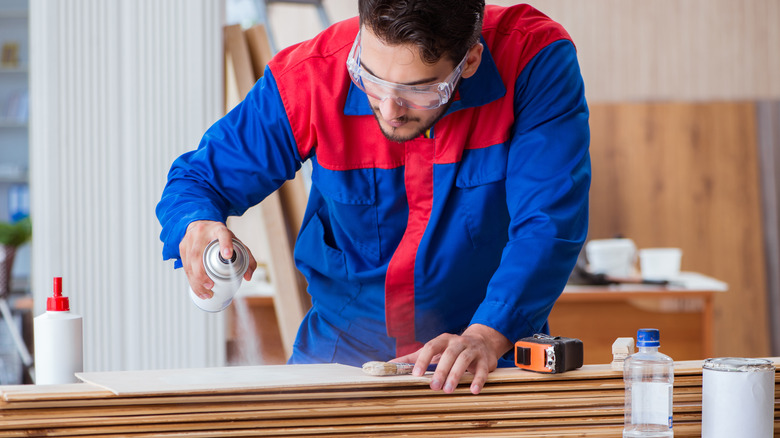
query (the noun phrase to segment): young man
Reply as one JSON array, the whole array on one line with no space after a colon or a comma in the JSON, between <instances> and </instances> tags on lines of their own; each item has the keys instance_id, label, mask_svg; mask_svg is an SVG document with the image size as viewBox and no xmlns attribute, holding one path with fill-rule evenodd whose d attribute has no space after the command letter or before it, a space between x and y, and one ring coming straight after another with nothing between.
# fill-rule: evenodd
<instances>
[{"instance_id":1,"label":"young man","mask_svg":"<svg viewBox=\"0 0 780 438\"><path fill-rule=\"evenodd\" d=\"M157 211L162 226L163 257L180 259L194 293L207 298L213 285L204 272L200 257L208 241L218 238L224 257L232 255L231 232L223 225L227 215L240 215L292 177L306 159L313 163L312 188L295 251L295 263L308 280L312 305L299 330L290 363L335 362L359 366L370 359L414 362L417 376L436 362L431 388L451 393L466 370L474 374L471 392L479 393L490 371L512 363L511 348L516 339L547 330L546 318L561 292L586 237L590 175L588 113L575 48L563 28L529 6L487 7L480 0L431 0L425 1L359 0L359 18L337 23L316 37L279 53L244 101L206 132L198 149L175 160ZM247 280L256 266L253 259Z\"/></svg>"}]
</instances>

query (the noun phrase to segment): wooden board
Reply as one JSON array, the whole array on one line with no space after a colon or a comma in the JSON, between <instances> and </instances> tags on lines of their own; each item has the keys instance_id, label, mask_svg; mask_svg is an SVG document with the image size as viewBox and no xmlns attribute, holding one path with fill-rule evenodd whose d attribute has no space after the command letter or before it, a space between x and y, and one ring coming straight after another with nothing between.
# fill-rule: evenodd
<instances>
[{"instance_id":1,"label":"wooden board","mask_svg":"<svg viewBox=\"0 0 780 438\"><path fill-rule=\"evenodd\" d=\"M306 364L302 365L276 365L158 370L77 373L77 377L87 383L104 388L118 395L127 396L192 393L215 393L258 390L283 390L313 388L361 388L393 385L426 386L430 383L432 372L418 378L410 375L376 377L365 374L360 368L337 364ZM489 375L488 385L512 382L569 382L583 379L622 378L622 372L612 370L609 365L586 365L579 369L560 374L533 373L515 368L498 369ZM676 362L676 373L680 375L701 373L701 361ZM466 374L461 381L461 386L471 381L473 376Z\"/></svg>"},{"instance_id":2,"label":"wooden board","mask_svg":"<svg viewBox=\"0 0 780 438\"><path fill-rule=\"evenodd\" d=\"M557 375L533 373L513 368L498 370L491 374L482 394L476 396L468 393L468 385L462 385L452 394L430 391L427 379L398 376L390 378L362 375L362 370L341 365L327 364L127 372L85 373L113 388L110 392L88 383L56 386L0 386L0 437L42 436L141 437L240 437L273 436L305 437L340 436L426 437L431 436L517 436L550 437L619 435L622 428L624 392L621 372L612 371L608 365L592 365ZM675 362L674 406L675 437L693 437L701 433L701 361ZM776 418L780 419L780 407L775 404ZM776 375L776 389L780 381L780 375ZM773 358L775 364L780 364L780 358Z\"/></svg>"},{"instance_id":3,"label":"wooden board","mask_svg":"<svg viewBox=\"0 0 780 438\"><path fill-rule=\"evenodd\" d=\"M270 278L275 290L275 306L284 357L289 357L292 352L292 347L299 325L310 305L305 289L305 281L294 265L292 242L293 237L289 225L290 221L285 215L285 206L278 190L265 198L259 205L251 208L260 210L265 228L265 234L268 247ZM233 86L236 90L233 98L238 101L227 102L226 107L231 108L246 96L262 74L271 53L263 26L256 26L244 32L239 25L225 26L226 84L228 92ZM229 228L246 230L251 233L262 232L259 223L243 221L239 218L231 217L229 223ZM297 182L293 187L301 187ZM254 215L244 215L251 219Z\"/></svg>"},{"instance_id":4,"label":"wooden board","mask_svg":"<svg viewBox=\"0 0 780 438\"><path fill-rule=\"evenodd\" d=\"M276 389L287 389L319 387L379 386L391 383L406 384L414 383L429 384L430 377L415 377L410 375L378 377L366 375L360 368L337 364L304 364L300 365L276 365L200 368L191 369L77 373L77 377L85 382L107 389L118 395L142 395L192 393L214 393L239 390Z\"/></svg>"}]
</instances>

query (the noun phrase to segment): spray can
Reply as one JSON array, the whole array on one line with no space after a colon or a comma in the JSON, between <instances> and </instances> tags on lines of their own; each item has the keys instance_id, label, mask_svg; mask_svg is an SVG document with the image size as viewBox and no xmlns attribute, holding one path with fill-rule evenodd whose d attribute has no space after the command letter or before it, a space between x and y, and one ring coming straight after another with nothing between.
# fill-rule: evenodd
<instances>
[{"instance_id":1,"label":"spray can","mask_svg":"<svg viewBox=\"0 0 780 438\"><path fill-rule=\"evenodd\" d=\"M200 309L210 312L218 312L224 310L232 301L241 284L243 276L247 270L249 265L248 250L235 237L232 241L234 250L231 259L224 259L220 253L218 240L211 241L205 249L203 255L203 264L207 274L215 283L212 289L213 295L210 299L201 299L190 288L190 296L193 301Z\"/></svg>"},{"instance_id":2,"label":"spray can","mask_svg":"<svg viewBox=\"0 0 780 438\"><path fill-rule=\"evenodd\" d=\"M74 373L83 372L83 337L82 316L70 312L69 299L62 295L62 277L55 277L53 281L53 295L47 298L47 309L45 313L34 318L35 384L61 384L79 382Z\"/></svg>"}]
</instances>

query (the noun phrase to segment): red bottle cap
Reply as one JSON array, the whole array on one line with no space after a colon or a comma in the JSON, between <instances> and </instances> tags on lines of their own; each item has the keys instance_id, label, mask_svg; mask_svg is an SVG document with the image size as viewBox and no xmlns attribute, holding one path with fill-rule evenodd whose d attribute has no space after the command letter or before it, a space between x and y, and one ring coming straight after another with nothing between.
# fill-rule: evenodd
<instances>
[{"instance_id":1,"label":"red bottle cap","mask_svg":"<svg viewBox=\"0 0 780 438\"><path fill-rule=\"evenodd\" d=\"M54 277L53 286L53 296L47 298L47 311L69 311L69 298L62 295L62 277Z\"/></svg>"}]
</instances>

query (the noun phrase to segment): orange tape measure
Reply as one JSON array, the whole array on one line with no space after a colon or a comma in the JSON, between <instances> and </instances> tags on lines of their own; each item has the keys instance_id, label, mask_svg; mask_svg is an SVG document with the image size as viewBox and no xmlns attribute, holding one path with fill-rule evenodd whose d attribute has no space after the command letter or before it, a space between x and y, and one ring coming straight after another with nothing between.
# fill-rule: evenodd
<instances>
[{"instance_id":1,"label":"orange tape measure","mask_svg":"<svg viewBox=\"0 0 780 438\"><path fill-rule=\"evenodd\" d=\"M560 373L581 367L583 363L583 344L581 340L573 338L568 338L543 334L535 334L534 336L521 339L515 343L515 363L518 368L541 373Z\"/></svg>"}]
</instances>

